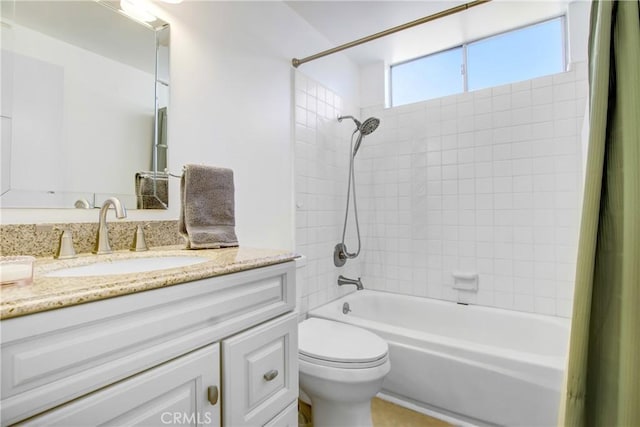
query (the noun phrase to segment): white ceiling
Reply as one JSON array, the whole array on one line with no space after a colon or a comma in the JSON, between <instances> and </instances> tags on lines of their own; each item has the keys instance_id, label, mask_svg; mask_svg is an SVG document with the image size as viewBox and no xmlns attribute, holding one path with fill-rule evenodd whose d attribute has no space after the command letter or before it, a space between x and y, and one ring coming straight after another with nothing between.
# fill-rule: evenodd
<instances>
[{"instance_id":1,"label":"white ceiling","mask_svg":"<svg viewBox=\"0 0 640 427\"><path fill-rule=\"evenodd\" d=\"M484 37L528 24L564 14L569 0L494 0L468 10L421 25L344 51L346 55L359 65L382 61L392 64L459 45L464 42ZM15 3L15 18L16 22L143 69L149 69L149 64L153 64L154 50L146 47L150 42L153 47L153 31L131 20L119 18L116 26L113 20L118 14L105 7L99 7L92 1L73 1L19 1ZM337 0L319 1L292 0L284 2L330 41L329 48L465 3L459 0L374 1L368 0L343 1ZM310 50L296 53L298 58L318 53ZM132 41L141 41L144 47L135 45ZM73 24L69 25L73 17L80 17ZM2 2L3 7L10 2ZM103 1L110 4L114 1Z\"/></svg>"},{"instance_id":2,"label":"white ceiling","mask_svg":"<svg viewBox=\"0 0 640 427\"><path fill-rule=\"evenodd\" d=\"M382 61L391 64L453 47L465 42L481 38L564 14L567 8L568 0L494 0L472 8L344 51L344 53L360 66L375 62ZM457 0L405 1L313 1L295 0L285 2L289 6L329 40L336 46L465 3ZM298 58L318 53L316 51L298 52Z\"/></svg>"}]
</instances>

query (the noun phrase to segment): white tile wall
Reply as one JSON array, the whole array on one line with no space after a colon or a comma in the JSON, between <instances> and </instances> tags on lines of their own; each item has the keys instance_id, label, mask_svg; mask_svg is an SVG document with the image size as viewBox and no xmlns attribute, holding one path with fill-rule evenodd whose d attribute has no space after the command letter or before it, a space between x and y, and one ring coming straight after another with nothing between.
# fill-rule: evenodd
<instances>
[{"instance_id":1,"label":"white tile wall","mask_svg":"<svg viewBox=\"0 0 640 427\"><path fill-rule=\"evenodd\" d=\"M296 71L295 80L295 149L296 251L307 256L306 265L298 270L298 309L303 313L352 290L338 288L335 281L340 273L352 277L362 276L367 288L568 317L571 311L582 182L581 134L587 91L586 64L580 62L571 72L390 109L369 108L359 112L362 119L371 116L381 117L381 127L365 139L355 164L363 243L363 255L340 270L332 265L333 248L341 236L346 198L349 140L353 127L351 122L336 123L339 114L358 114L359 110L335 93ZM481 277L478 293L453 290L453 270L475 271ZM355 248L355 236L352 231L347 238L349 248Z\"/></svg>"},{"instance_id":2,"label":"white tile wall","mask_svg":"<svg viewBox=\"0 0 640 427\"><path fill-rule=\"evenodd\" d=\"M353 290L353 287L341 288L337 287L337 277L341 274L353 278L361 276L361 258L349 261L345 267L338 269L333 265L333 248L341 240L346 200L350 137L353 130L353 121L336 122L337 116L345 114L358 116L359 108L348 104L343 98L297 71L295 75L295 167L296 252L306 256L306 262L297 272L297 308L302 315L314 308ZM347 245L350 251L356 250L356 239L354 233L347 233Z\"/></svg>"},{"instance_id":3,"label":"white tile wall","mask_svg":"<svg viewBox=\"0 0 640 427\"><path fill-rule=\"evenodd\" d=\"M376 132L365 139L357 160L364 233L364 282L368 288L568 317L571 309L582 183L581 132L587 92L586 63L579 63L570 72L390 109L366 108L361 117L377 116L382 123ZM479 272L480 284L477 294L453 290L452 270Z\"/></svg>"}]
</instances>

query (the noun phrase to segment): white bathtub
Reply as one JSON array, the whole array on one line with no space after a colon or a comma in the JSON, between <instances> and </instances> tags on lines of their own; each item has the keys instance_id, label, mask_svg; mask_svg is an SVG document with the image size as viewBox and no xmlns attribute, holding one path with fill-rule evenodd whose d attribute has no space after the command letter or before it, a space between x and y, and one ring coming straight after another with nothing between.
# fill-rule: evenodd
<instances>
[{"instance_id":1,"label":"white bathtub","mask_svg":"<svg viewBox=\"0 0 640 427\"><path fill-rule=\"evenodd\" d=\"M469 306L438 300L365 290L352 294L311 311L308 316L326 318L359 326L374 332L388 341L390 348L391 370L383 385L383 392L390 395L445 415L480 425L537 426L556 426L569 332L569 321L565 319L478 306ZM344 316L342 309L345 302L349 303L351 312Z\"/></svg>"}]
</instances>

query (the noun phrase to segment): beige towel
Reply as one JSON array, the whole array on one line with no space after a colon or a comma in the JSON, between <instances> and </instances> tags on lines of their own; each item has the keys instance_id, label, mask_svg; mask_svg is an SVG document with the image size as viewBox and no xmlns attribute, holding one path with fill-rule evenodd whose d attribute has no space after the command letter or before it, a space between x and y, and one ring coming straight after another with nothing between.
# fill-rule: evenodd
<instances>
[{"instance_id":1,"label":"beige towel","mask_svg":"<svg viewBox=\"0 0 640 427\"><path fill-rule=\"evenodd\" d=\"M220 248L238 246L238 241L235 232L235 216L233 171L229 169L198 165L186 165L181 181L181 207L179 223L179 231L187 239L187 248L194 249Z\"/></svg>"}]
</instances>

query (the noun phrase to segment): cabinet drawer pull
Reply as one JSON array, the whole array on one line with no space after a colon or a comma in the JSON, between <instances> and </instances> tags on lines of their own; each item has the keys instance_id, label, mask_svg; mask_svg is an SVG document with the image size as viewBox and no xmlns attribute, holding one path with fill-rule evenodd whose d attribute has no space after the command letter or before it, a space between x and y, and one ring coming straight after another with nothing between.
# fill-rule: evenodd
<instances>
[{"instance_id":1,"label":"cabinet drawer pull","mask_svg":"<svg viewBox=\"0 0 640 427\"><path fill-rule=\"evenodd\" d=\"M209 386L207 392L207 398L210 404L212 405L216 405L218 401L219 395L218 387L216 386Z\"/></svg>"},{"instance_id":2,"label":"cabinet drawer pull","mask_svg":"<svg viewBox=\"0 0 640 427\"><path fill-rule=\"evenodd\" d=\"M263 378L267 381L271 381L277 377L279 372L277 371L279 370L271 370L269 371L263 375Z\"/></svg>"}]
</instances>

